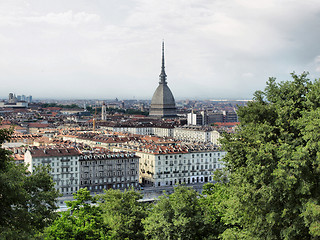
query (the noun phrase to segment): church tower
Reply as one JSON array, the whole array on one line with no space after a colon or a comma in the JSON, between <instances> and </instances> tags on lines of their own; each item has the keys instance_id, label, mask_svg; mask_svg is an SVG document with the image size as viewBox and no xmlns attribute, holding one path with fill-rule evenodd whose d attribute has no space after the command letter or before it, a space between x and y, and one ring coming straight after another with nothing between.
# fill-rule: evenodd
<instances>
[{"instance_id":1,"label":"church tower","mask_svg":"<svg viewBox=\"0 0 320 240\"><path fill-rule=\"evenodd\" d=\"M177 115L175 100L172 93L167 84L167 76L165 72L164 48L164 42L162 42L162 61L161 72L159 76L159 85L153 95L151 103L150 111L149 115L153 117L168 118L176 117Z\"/></svg>"}]
</instances>

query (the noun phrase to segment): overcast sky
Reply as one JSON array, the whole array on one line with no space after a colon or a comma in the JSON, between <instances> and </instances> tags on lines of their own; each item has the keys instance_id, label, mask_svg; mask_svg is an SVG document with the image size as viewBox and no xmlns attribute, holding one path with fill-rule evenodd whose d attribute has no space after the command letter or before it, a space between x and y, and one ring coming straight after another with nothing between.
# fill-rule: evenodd
<instances>
[{"instance_id":1,"label":"overcast sky","mask_svg":"<svg viewBox=\"0 0 320 240\"><path fill-rule=\"evenodd\" d=\"M158 84L161 64L161 41L165 39L166 71L168 78L168 84L176 99L251 99L255 90L263 89L269 77L275 77L279 80L290 80L290 72L309 71L311 79L320 78L320 0L315 0L188 0L0 0L0 97L7 97L8 93L31 95L35 98L81 98L109 99L117 97L121 99L150 99Z\"/></svg>"}]
</instances>

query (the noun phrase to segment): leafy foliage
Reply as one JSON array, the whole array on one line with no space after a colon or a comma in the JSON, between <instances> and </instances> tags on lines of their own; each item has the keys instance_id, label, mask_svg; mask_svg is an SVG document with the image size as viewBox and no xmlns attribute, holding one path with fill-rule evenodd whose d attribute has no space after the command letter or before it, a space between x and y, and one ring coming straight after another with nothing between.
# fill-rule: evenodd
<instances>
[{"instance_id":1,"label":"leafy foliage","mask_svg":"<svg viewBox=\"0 0 320 240\"><path fill-rule=\"evenodd\" d=\"M146 217L146 204L137 201L142 198L141 194L133 189L122 192L119 190L108 189L110 190L105 191L104 194L100 195L101 203L100 205L103 211L103 215L105 224L111 228L110 233L112 239L144 239L143 225L140 221Z\"/></svg>"},{"instance_id":2,"label":"leafy foliage","mask_svg":"<svg viewBox=\"0 0 320 240\"><path fill-rule=\"evenodd\" d=\"M159 200L151 209L147 218L143 221L145 226L145 234L147 239L154 239L158 240L163 239L191 239L189 240L203 239L209 235L210 233L208 224L203 216L204 215L204 211L201 206L198 193L191 188L183 186L174 187L174 193L169 195L165 194L159 198Z\"/></svg>"},{"instance_id":3,"label":"leafy foliage","mask_svg":"<svg viewBox=\"0 0 320 240\"><path fill-rule=\"evenodd\" d=\"M22 165L16 165L10 157L10 152L0 147L0 239L30 239L32 235L42 230L52 222L56 216L55 211L57 209L56 198L60 195L54 188L54 184L47 168L43 167L37 168L32 175L28 172L26 166ZM0 130L0 144L9 139L11 132L10 130Z\"/></svg>"},{"instance_id":4,"label":"leafy foliage","mask_svg":"<svg viewBox=\"0 0 320 240\"><path fill-rule=\"evenodd\" d=\"M102 212L101 208L97 205L95 205L96 201L90 194L90 192L85 188L78 191L74 196L75 201L71 201L65 202L69 208L66 212L62 212L60 217L45 231L45 239L71 239L75 240L98 239L108 239L107 235L108 229L103 223Z\"/></svg>"},{"instance_id":5,"label":"leafy foliage","mask_svg":"<svg viewBox=\"0 0 320 240\"><path fill-rule=\"evenodd\" d=\"M216 170L213 177L216 183L208 183L203 186L202 194L200 197L200 203L203 209L204 209L204 213L203 217L208 224L207 232L209 230L208 239L219 239L219 237L224 231L233 225L227 224L222 220L225 215L226 209L225 202L230 199L229 189L229 185L228 181L227 174L224 170Z\"/></svg>"},{"instance_id":6,"label":"leafy foliage","mask_svg":"<svg viewBox=\"0 0 320 240\"><path fill-rule=\"evenodd\" d=\"M299 75L292 74L293 81L276 83L274 78L270 78L264 91L256 91L254 101L250 102L248 106L239 108L238 115L241 123L235 135L226 134L222 141L223 147L228 153L225 158L230 174L229 190L230 194L229 198L226 202L227 207L223 217L225 223L234 225L222 234L223 239L310 239L319 233L316 228L318 212L317 210L320 197L319 185L320 181L320 144L320 115L319 106L320 80L312 82L307 78L307 72Z\"/></svg>"}]
</instances>

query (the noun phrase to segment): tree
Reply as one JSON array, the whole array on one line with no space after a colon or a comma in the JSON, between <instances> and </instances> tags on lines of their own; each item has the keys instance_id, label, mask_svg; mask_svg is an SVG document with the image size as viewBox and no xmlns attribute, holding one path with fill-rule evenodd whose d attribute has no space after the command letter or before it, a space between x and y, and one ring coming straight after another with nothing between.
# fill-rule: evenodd
<instances>
[{"instance_id":1,"label":"tree","mask_svg":"<svg viewBox=\"0 0 320 240\"><path fill-rule=\"evenodd\" d=\"M11 158L11 152L0 147L0 239L30 239L32 235L42 230L52 222L56 216L55 210L57 209L56 200L59 195L58 191L54 187L54 183L46 167L37 168L32 175L27 171L27 167L23 165L16 165ZM11 134L11 130L0 130L0 146L5 140L9 140Z\"/></svg>"},{"instance_id":2,"label":"tree","mask_svg":"<svg viewBox=\"0 0 320 240\"><path fill-rule=\"evenodd\" d=\"M203 217L207 223L208 239L220 239L220 235L228 228L232 227L232 225L226 223L223 219L225 215L226 209L225 203L229 198L229 185L228 181L227 174L224 169L222 170L216 170L214 173L213 179L216 183L208 183L203 186L203 190L200 196L200 204L204 211Z\"/></svg>"},{"instance_id":3,"label":"tree","mask_svg":"<svg viewBox=\"0 0 320 240\"><path fill-rule=\"evenodd\" d=\"M312 82L307 77L307 73L297 75L292 73L292 81L276 83L275 78L270 78L264 91L257 91L252 102L245 107L239 107L238 114L241 123L235 134L225 134L221 145L228 153L224 159L230 173L229 192L230 196L226 202L227 208L223 220L234 227L228 229L221 235L225 239L310 239L319 235L319 230L316 226L319 221L320 181L320 153L320 80Z\"/></svg>"},{"instance_id":4,"label":"tree","mask_svg":"<svg viewBox=\"0 0 320 240\"><path fill-rule=\"evenodd\" d=\"M143 225L140 221L146 217L146 203L137 202L142 198L141 193L135 191L134 189L126 190L122 192L118 190L109 189L99 196L101 201L100 205L103 211L103 216L105 224L109 226L111 230L110 229L111 238L120 240L125 239L144 239Z\"/></svg>"},{"instance_id":5,"label":"tree","mask_svg":"<svg viewBox=\"0 0 320 240\"><path fill-rule=\"evenodd\" d=\"M89 191L85 187L74 194L74 201L67 201L66 203L68 208L69 208L66 212L62 212L60 217L54 221L52 225L45 230L45 239L60 239L85 240L90 239L94 240L103 239L108 239L108 228L104 225L102 216L101 215L102 211L100 207L96 203L95 199L91 196Z\"/></svg>"},{"instance_id":6,"label":"tree","mask_svg":"<svg viewBox=\"0 0 320 240\"><path fill-rule=\"evenodd\" d=\"M147 218L143 221L145 226L145 234L147 239L154 239L158 240L163 239L188 239L192 240L203 239L209 234L207 221L203 216L204 212L200 205L199 196L197 192L191 188L183 186L174 187L174 193L169 195L165 194L159 197L159 201L152 207Z\"/></svg>"}]
</instances>

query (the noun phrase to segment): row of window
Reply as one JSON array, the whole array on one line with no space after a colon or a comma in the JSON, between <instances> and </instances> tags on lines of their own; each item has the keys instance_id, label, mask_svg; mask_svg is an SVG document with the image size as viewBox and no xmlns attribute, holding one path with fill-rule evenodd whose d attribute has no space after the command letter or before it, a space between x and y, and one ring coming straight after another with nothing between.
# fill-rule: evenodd
<instances>
[{"instance_id":1,"label":"row of window","mask_svg":"<svg viewBox=\"0 0 320 240\"><path fill-rule=\"evenodd\" d=\"M38 165L40 164L45 165L50 165L51 167L60 166L60 162L56 161L58 162L53 162L49 163L51 162L47 163L49 162L43 162L46 160L36 159L33 162L33 164ZM70 166L74 165L77 166L77 162L76 161L74 162L75 161L72 161L68 162L61 162L61 166L67 166L72 165Z\"/></svg>"},{"instance_id":2,"label":"row of window","mask_svg":"<svg viewBox=\"0 0 320 240\"><path fill-rule=\"evenodd\" d=\"M101 164L105 165L107 160L109 162L110 162L110 159L106 159L106 160L104 160L100 161L102 160L96 161L95 160L89 161L80 161L80 165L90 165ZM133 163L137 160L135 159L115 159L111 162L114 164L115 163L131 163L129 162Z\"/></svg>"},{"instance_id":3,"label":"row of window","mask_svg":"<svg viewBox=\"0 0 320 240\"><path fill-rule=\"evenodd\" d=\"M178 168L174 168L170 167L171 168L166 167L165 170L166 171L178 171L201 170L209 170L219 168L222 166L219 164L210 164L208 165L204 165L188 166L183 166L183 169L182 167ZM163 170L160 168L159 167L158 172L160 172Z\"/></svg>"},{"instance_id":4,"label":"row of window","mask_svg":"<svg viewBox=\"0 0 320 240\"><path fill-rule=\"evenodd\" d=\"M116 164L112 165L96 166L84 166L82 167L83 171L89 171L89 169L93 171L96 169L99 170L114 170L121 169L132 168L130 169L136 168L136 163L132 163L129 165L120 164L114 165Z\"/></svg>"},{"instance_id":5,"label":"row of window","mask_svg":"<svg viewBox=\"0 0 320 240\"><path fill-rule=\"evenodd\" d=\"M157 185L159 186L168 185L172 185L185 183L186 184L195 183L199 183L208 182L212 181L212 177L210 176L206 177L198 177L190 178L176 179L168 181L162 182L158 182Z\"/></svg>"},{"instance_id":6,"label":"row of window","mask_svg":"<svg viewBox=\"0 0 320 240\"><path fill-rule=\"evenodd\" d=\"M111 183L114 183L128 181L133 182L137 181L137 178L132 176L133 177L123 178L125 177L109 178L90 180L84 180L80 181L80 183L81 185L94 184Z\"/></svg>"},{"instance_id":7,"label":"row of window","mask_svg":"<svg viewBox=\"0 0 320 240\"><path fill-rule=\"evenodd\" d=\"M107 173L102 172L98 172L94 174L90 173L81 173L81 177L84 178L92 177L93 176L97 177L110 176L121 176L125 175L125 172L123 171L116 171L112 172L105 172ZM127 171L127 175L136 175L139 173L135 170L129 170L131 171Z\"/></svg>"},{"instance_id":8,"label":"row of window","mask_svg":"<svg viewBox=\"0 0 320 240\"><path fill-rule=\"evenodd\" d=\"M194 154L191 155L193 159L196 155L198 157L200 156L201 158L204 157L210 156L208 157L216 156L221 157L219 156L224 156L224 153L217 152L216 154L215 151L212 155L212 153L208 153ZM177 155L179 156L175 155L174 156L172 155L168 155L170 156L165 156L165 159L171 158L175 157L173 158L177 159L177 157L181 158L181 155ZM161 158L161 156L158 156L158 160L162 159Z\"/></svg>"},{"instance_id":9,"label":"row of window","mask_svg":"<svg viewBox=\"0 0 320 240\"><path fill-rule=\"evenodd\" d=\"M95 186L90 186L89 185L88 190L92 191L96 191L109 188L112 187L114 189L124 188L137 187L138 185L138 183L123 183L121 184L113 184L110 186L105 185Z\"/></svg>"}]
</instances>

